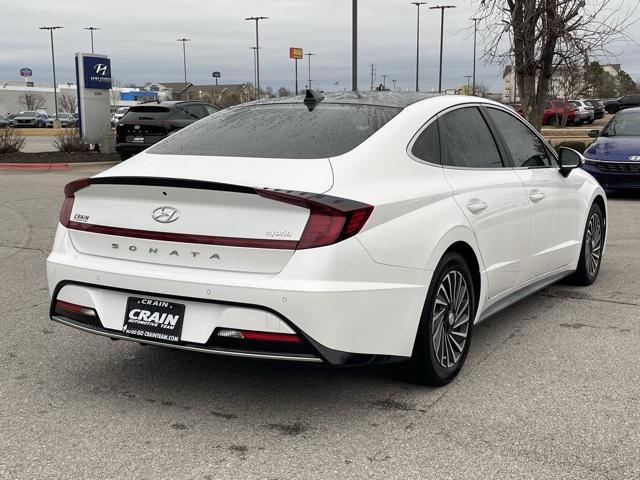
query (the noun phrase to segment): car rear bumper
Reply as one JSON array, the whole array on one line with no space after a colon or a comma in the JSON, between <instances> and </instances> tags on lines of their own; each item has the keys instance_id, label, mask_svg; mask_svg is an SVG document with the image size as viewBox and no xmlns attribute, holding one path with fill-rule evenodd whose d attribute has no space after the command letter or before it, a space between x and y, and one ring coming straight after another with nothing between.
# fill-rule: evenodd
<instances>
[{"instance_id":1,"label":"car rear bumper","mask_svg":"<svg viewBox=\"0 0 640 480\"><path fill-rule=\"evenodd\" d=\"M283 271L275 275L216 271L152 264L87 255L75 250L65 228L59 227L53 251L47 261L48 282L52 297L52 319L89 332L116 338L132 339L122 333L127 299L132 296L162 299L186 305L183 333L179 343L165 346L206 352L285 360L320 361L335 365L389 361L410 357L431 274L427 271L391 267L375 263L355 237L332 246L296 252ZM302 355L276 351L229 351L218 346L213 337L219 328L235 328L258 331L296 333L308 348ZM53 307L57 299L95 309L101 322L98 326L88 326L55 314Z\"/></svg>"}]
</instances>

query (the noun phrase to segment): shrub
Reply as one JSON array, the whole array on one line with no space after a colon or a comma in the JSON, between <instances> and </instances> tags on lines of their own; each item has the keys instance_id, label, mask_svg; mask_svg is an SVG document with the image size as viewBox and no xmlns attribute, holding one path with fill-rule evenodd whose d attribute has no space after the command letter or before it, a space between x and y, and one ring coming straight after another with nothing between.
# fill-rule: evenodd
<instances>
[{"instance_id":1,"label":"shrub","mask_svg":"<svg viewBox=\"0 0 640 480\"><path fill-rule=\"evenodd\" d=\"M573 141L567 141L559 142L555 147L556 151L558 151L560 147L565 147L573 149L577 151L582 154L585 152L592 142L588 141L579 141L575 140Z\"/></svg>"},{"instance_id":2,"label":"shrub","mask_svg":"<svg viewBox=\"0 0 640 480\"><path fill-rule=\"evenodd\" d=\"M80 138L78 129L69 128L65 128L58 133L54 141L54 145L58 151L70 153L75 152L82 152L87 150L87 145L83 143L81 138Z\"/></svg>"},{"instance_id":3,"label":"shrub","mask_svg":"<svg viewBox=\"0 0 640 480\"><path fill-rule=\"evenodd\" d=\"M25 139L24 137L18 130L10 128L6 128L4 129L0 129L0 154L9 154L18 153L24 145Z\"/></svg>"}]
</instances>

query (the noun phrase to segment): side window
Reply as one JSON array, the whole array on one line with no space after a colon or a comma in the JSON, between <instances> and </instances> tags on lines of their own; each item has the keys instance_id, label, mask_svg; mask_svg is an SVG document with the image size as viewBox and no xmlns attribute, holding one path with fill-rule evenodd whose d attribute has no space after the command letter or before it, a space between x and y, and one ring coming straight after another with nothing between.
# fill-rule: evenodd
<instances>
[{"instance_id":1,"label":"side window","mask_svg":"<svg viewBox=\"0 0 640 480\"><path fill-rule=\"evenodd\" d=\"M443 165L472 168L503 168L503 163L494 139L480 111L475 107L468 107L455 110L445 114L438 121L440 133L441 155Z\"/></svg>"},{"instance_id":2,"label":"side window","mask_svg":"<svg viewBox=\"0 0 640 480\"><path fill-rule=\"evenodd\" d=\"M414 143L411 152L416 158L430 163L439 164L441 163L440 154L440 139L438 125L438 121L436 120L429 125L420 135Z\"/></svg>"},{"instance_id":3,"label":"side window","mask_svg":"<svg viewBox=\"0 0 640 480\"><path fill-rule=\"evenodd\" d=\"M189 113L194 117L200 119L205 117L208 115L203 105L199 104L192 104L187 107Z\"/></svg>"},{"instance_id":4,"label":"side window","mask_svg":"<svg viewBox=\"0 0 640 480\"><path fill-rule=\"evenodd\" d=\"M207 112L207 115L210 115L219 111L218 109L210 105L205 105L205 108Z\"/></svg>"},{"instance_id":5,"label":"side window","mask_svg":"<svg viewBox=\"0 0 640 480\"><path fill-rule=\"evenodd\" d=\"M516 168L526 167L533 168L547 167L552 165L547 150L543 141L525 124L513 116L500 110L492 108L487 108L488 115L502 135L505 144L510 153Z\"/></svg>"}]
</instances>

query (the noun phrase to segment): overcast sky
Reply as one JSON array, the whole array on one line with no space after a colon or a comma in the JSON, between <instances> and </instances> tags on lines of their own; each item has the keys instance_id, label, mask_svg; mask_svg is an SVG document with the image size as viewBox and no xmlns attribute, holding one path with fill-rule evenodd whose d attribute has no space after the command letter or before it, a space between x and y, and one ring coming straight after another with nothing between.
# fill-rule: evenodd
<instances>
[{"instance_id":1,"label":"overcast sky","mask_svg":"<svg viewBox=\"0 0 640 480\"><path fill-rule=\"evenodd\" d=\"M96 52L111 56L113 75L121 84L131 83L182 81L182 47L177 38L188 37L193 40L187 44L188 80L197 84L212 83L211 71L221 71L223 83L239 83L253 80L254 23L243 20L251 15L269 16L260 27L261 59L261 86L294 88L293 61L288 59L288 47L295 46L316 54L312 59L312 78L316 88L333 89L337 80L340 89L350 86L351 50L351 0L157 0L153 1L97 0L3 0L0 28L0 80L19 80L19 67L32 67L35 82L51 82L50 46L48 33L37 29L40 25L61 25L66 28L55 33L58 82L74 81L73 56L76 51L90 51L90 36L82 27L93 25L101 27L95 34ZM387 87L395 78L399 88L413 88L415 71L415 43L416 9L408 0L360 0L359 43L359 85L362 90L369 87L369 64L375 63L377 73L376 83L381 83L383 74L387 75ZM444 87L461 87L472 72L472 33L470 22L477 0L446 0L459 8L447 10L445 24ZM429 10L423 6L421 14L421 90L430 90L437 85L440 10ZM640 49L635 45L614 45L624 69L640 80ZM482 82L492 91L502 91L501 65L487 65L478 60L478 83ZM299 63L300 86L306 85L307 65L306 58ZM622 4L637 0L613 0Z\"/></svg>"}]
</instances>

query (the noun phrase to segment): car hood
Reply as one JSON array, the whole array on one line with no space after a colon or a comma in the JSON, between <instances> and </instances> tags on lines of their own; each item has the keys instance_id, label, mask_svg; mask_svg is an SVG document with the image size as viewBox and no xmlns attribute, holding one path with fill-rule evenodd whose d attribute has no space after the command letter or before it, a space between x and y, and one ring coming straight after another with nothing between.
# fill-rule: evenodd
<instances>
[{"instance_id":1,"label":"car hood","mask_svg":"<svg viewBox=\"0 0 640 480\"><path fill-rule=\"evenodd\" d=\"M631 161L629 157L636 156L640 156L640 137L600 137L597 141L586 150L585 155L586 157L598 160L623 161Z\"/></svg>"}]
</instances>

